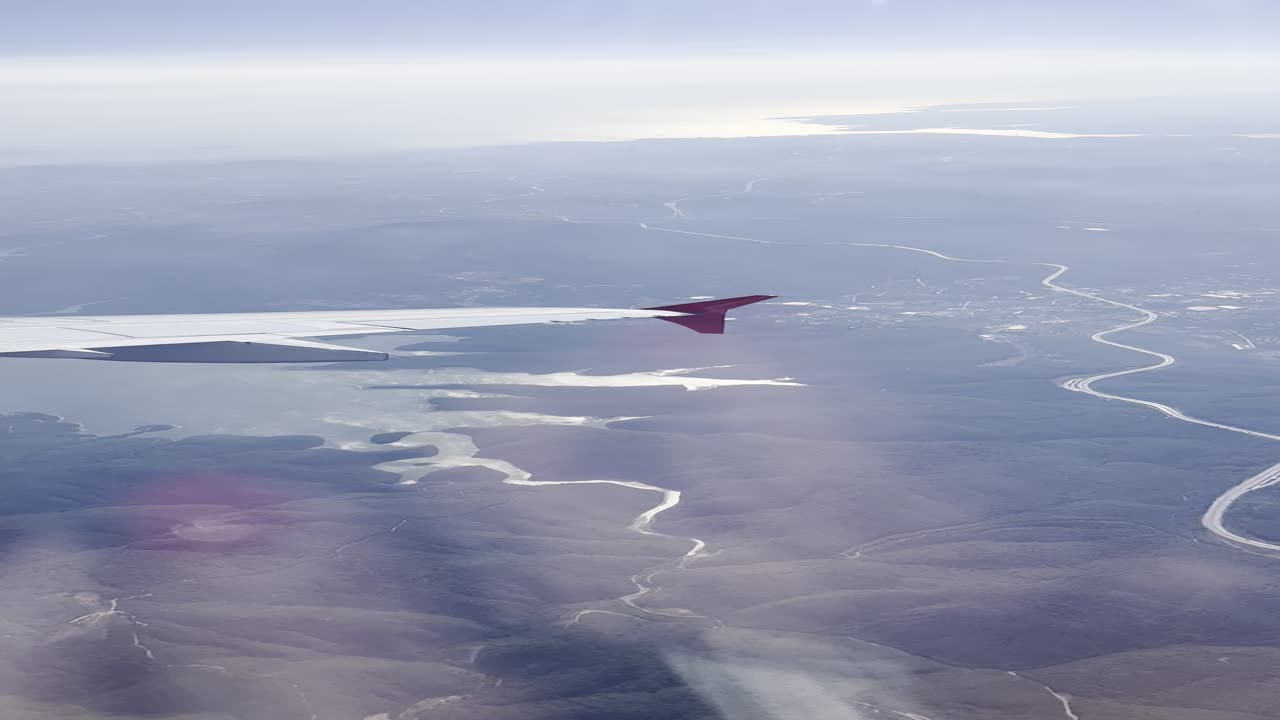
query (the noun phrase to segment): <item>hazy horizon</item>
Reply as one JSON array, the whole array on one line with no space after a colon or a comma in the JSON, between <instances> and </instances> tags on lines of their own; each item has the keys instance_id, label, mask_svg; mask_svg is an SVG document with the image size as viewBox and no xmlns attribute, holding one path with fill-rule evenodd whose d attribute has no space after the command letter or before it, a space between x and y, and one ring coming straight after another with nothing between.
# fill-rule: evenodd
<instances>
[{"instance_id":1,"label":"hazy horizon","mask_svg":"<svg viewBox=\"0 0 1280 720\"><path fill-rule=\"evenodd\" d=\"M1257 0L1044 4L989 0L961 3L927 0L698 2L489 1L464 4L383 0L363 3L230 0L213 6L129 0L109 4L67 0L5 9L0 27L0 87L10 107L0 119L0 165L245 158L515 144L565 140L616 140L669 137L737 137L832 132L772 118L887 112L952 103L1031 102L1143 97L1198 97L1267 92L1280 84L1280 6Z\"/></svg>"},{"instance_id":2,"label":"hazy horizon","mask_svg":"<svg viewBox=\"0 0 1280 720\"><path fill-rule=\"evenodd\" d=\"M125 58L33 58L0 60L0 87L14 108L0 119L0 165L230 159L500 145L569 140L619 140L668 137L746 137L834 131L776 118L875 113L958 103L1037 103L1136 97L1217 97L1265 93L1280 79L1280 54L1228 53L963 53L828 53L574 59L534 56L517 59L471 58L144 56Z\"/></svg>"}]
</instances>

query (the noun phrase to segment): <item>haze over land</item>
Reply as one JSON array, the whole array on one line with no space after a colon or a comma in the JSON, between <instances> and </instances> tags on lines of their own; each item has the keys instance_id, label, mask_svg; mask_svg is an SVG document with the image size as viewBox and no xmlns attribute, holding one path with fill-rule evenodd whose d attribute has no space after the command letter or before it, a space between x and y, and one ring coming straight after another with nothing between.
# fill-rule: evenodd
<instances>
[{"instance_id":1,"label":"haze over land","mask_svg":"<svg viewBox=\"0 0 1280 720\"><path fill-rule=\"evenodd\" d=\"M24 8L4 22L0 87L24 101L0 119L0 299L6 316L497 305L650 306L692 297L777 293L777 301L740 309L723 337L650 321L467 330L350 342L394 353L388 363L224 367L6 359L0 372L0 715L29 718L539 719L1262 720L1275 714L1280 648L1277 374L1280 126L1271 38L1276 9L1265 3L1162 3L1164 25L1143 23L1156 4L1077 3L1053 16L1022 3L893 2L781 9L645 4L588 17L583 5L488 4L487 43L470 13L381 2L382 22L321 2L300 26L245 4L234 23L211 11L69 4L100 26L46 34L57 18ZM990 55L971 48L1006 38Z\"/></svg>"},{"instance_id":2,"label":"haze over land","mask_svg":"<svg viewBox=\"0 0 1280 720\"><path fill-rule=\"evenodd\" d=\"M1067 99L1190 97L1272 92L1280 75L1280 10L1269 0L1154 0L1027 3L1008 0L808 0L800 2L554 0L536 3L496 0L462 4L379 0L364 3L234 0L212 4L63 0L48 5L8 8L0 28L0 87L7 109L0 117L0 164L160 161L313 155L572 140L766 136L823 131L776 118L892 111L955 103L995 102L1040 104Z\"/></svg>"}]
</instances>

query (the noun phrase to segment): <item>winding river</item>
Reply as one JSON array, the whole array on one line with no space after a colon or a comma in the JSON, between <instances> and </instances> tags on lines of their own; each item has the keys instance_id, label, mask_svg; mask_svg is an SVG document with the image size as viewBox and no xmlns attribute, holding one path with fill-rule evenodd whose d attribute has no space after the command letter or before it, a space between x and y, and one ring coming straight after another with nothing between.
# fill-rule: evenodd
<instances>
[{"instance_id":1,"label":"winding river","mask_svg":"<svg viewBox=\"0 0 1280 720\"><path fill-rule=\"evenodd\" d=\"M1059 381L1059 386L1066 390L1087 394L1098 398L1141 406L1158 412L1178 421L1279 442L1279 435L1195 417L1167 404L1097 390L1092 386L1100 381L1163 369L1175 363L1176 359L1171 355L1110 339L1112 335L1149 325L1160 317L1156 312L1132 304L1058 284L1058 280L1070 270L1069 266L1056 263L997 259L980 259L957 257L926 248L882 243L838 242L811 243L769 240L654 226L644 222L636 222L641 229L771 245L818 245L893 249L928 255L944 261L985 264L1003 264L1049 268L1050 272L1040 280L1040 284L1050 290L1137 313L1138 319L1093 333L1090 338L1093 342L1150 357L1154 362L1136 367ZM1200 519L1206 530L1234 546L1271 553L1280 552L1280 544L1248 537L1227 528L1224 519L1233 504L1248 493L1280 483L1280 462L1232 486L1216 498ZM665 204L679 218L688 217L678 204L691 198L683 198ZM757 180L753 180L741 191L728 194L737 195L753 192Z\"/></svg>"}]
</instances>

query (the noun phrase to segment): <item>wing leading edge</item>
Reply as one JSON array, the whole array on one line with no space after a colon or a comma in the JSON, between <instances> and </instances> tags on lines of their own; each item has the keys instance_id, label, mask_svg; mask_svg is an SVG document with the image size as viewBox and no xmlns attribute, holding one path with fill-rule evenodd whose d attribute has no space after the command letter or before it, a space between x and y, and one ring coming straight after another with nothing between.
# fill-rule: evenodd
<instances>
[{"instance_id":1,"label":"wing leading edge","mask_svg":"<svg viewBox=\"0 0 1280 720\"><path fill-rule=\"evenodd\" d=\"M147 362L260 363L386 360L387 354L304 339L408 332L473 327L641 318L657 318L679 324L701 333L723 334L725 315L729 309L772 298L763 294L743 297L638 309L566 308L468 308L409 310L328 311L182 315L72 316L58 318L0 317L0 357L63 358Z\"/></svg>"}]
</instances>

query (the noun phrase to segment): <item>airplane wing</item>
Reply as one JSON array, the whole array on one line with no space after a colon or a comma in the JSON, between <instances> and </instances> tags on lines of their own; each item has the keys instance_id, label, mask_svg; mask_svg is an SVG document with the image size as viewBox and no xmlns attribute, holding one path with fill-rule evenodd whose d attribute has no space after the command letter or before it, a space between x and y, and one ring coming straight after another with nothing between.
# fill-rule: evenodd
<instances>
[{"instance_id":1,"label":"airplane wing","mask_svg":"<svg viewBox=\"0 0 1280 720\"><path fill-rule=\"evenodd\" d=\"M682 325L700 333L723 334L725 314L730 309L774 297L757 295L639 309L567 308L474 308L198 314L38 317L0 317L0 357L86 359L147 362L258 363L386 360L386 353L335 345L310 339L473 327L637 318L657 318Z\"/></svg>"}]
</instances>

